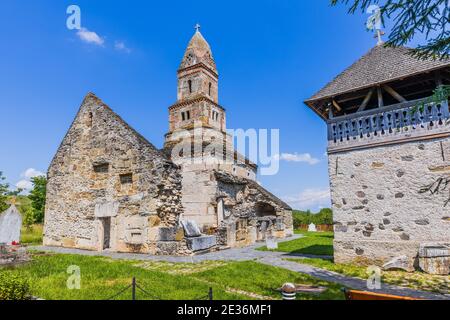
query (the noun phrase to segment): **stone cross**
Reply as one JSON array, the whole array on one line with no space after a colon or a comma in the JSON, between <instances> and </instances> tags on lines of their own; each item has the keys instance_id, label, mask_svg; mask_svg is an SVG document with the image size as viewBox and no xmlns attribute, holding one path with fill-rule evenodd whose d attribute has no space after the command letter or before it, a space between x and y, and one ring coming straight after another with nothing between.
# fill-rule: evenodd
<instances>
[{"instance_id":1,"label":"stone cross","mask_svg":"<svg viewBox=\"0 0 450 320\"><path fill-rule=\"evenodd\" d=\"M199 32L201 27L200 24L197 23L194 28L196 29L196 32Z\"/></svg>"}]
</instances>

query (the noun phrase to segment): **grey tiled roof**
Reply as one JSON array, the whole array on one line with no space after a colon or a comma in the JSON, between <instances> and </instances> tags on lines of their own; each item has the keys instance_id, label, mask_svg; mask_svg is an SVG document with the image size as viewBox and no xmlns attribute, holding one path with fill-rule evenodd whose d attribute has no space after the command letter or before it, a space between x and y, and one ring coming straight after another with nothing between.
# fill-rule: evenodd
<instances>
[{"instance_id":1,"label":"grey tiled roof","mask_svg":"<svg viewBox=\"0 0 450 320\"><path fill-rule=\"evenodd\" d=\"M365 55L339 75L311 98L306 101L309 102L331 97L345 93L369 87L416 74L441 68L446 66L450 66L450 60L434 60L430 59L426 60L420 60L415 58L408 54L409 48L403 47L386 47L381 45L373 48Z\"/></svg>"}]
</instances>

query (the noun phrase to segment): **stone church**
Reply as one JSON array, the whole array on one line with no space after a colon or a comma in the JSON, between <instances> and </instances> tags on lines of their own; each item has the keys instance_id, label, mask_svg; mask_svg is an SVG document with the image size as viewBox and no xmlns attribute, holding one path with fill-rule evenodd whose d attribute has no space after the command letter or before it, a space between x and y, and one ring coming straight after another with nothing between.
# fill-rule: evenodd
<instances>
[{"instance_id":1,"label":"stone church","mask_svg":"<svg viewBox=\"0 0 450 320\"><path fill-rule=\"evenodd\" d=\"M414 265L427 248L439 256L450 250L450 117L446 85L450 85L450 60L419 60L412 57L408 48L401 47L393 48L379 44L328 84L305 103L324 120L328 128L329 171L332 202L335 224L335 261L341 263L357 262L382 264L399 257L407 264Z\"/></svg>"},{"instance_id":2,"label":"stone church","mask_svg":"<svg viewBox=\"0 0 450 320\"><path fill-rule=\"evenodd\" d=\"M183 255L249 245L268 237L283 238L293 235L292 210L288 205L256 183L257 166L235 151L226 129L226 111L218 102L218 71L209 45L198 29L188 45L178 72L178 98L176 103L169 107L169 131L166 135L164 148L160 151L132 128L91 92L85 98L72 124L49 167L44 232L44 245L100 251L133 252L160 255Z\"/></svg>"}]
</instances>

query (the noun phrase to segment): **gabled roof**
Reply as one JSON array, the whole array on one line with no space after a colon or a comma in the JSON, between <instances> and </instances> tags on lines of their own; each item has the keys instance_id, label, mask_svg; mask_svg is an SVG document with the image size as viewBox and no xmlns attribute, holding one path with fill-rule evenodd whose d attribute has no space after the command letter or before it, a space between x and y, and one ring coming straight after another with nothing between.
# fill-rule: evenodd
<instances>
[{"instance_id":1,"label":"gabled roof","mask_svg":"<svg viewBox=\"0 0 450 320\"><path fill-rule=\"evenodd\" d=\"M412 57L409 53L411 49L404 47L386 47L382 44L373 48L365 55L335 78L322 89L310 98L305 101L308 105L312 102L363 89L384 83L421 73L431 71L445 67L450 66L450 59L442 60L431 60L433 59L422 60Z\"/></svg>"},{"instance_id":2,"label":"gabled roof","mask_svg":"<svg viewBox=\"0 0 450 320\"><path fill-rule=\"evenodd\" d=\"M99 98L95 94L90 91L85 97L70 127L66 133L64 138L59 146L57 151L50 164L49 169L53 167L55 161L60 153L63 152L66 145L70 144L70 140L69 135L74 129L76 123L79 119L80 115L85 111L85 109L91 106L95 106L101 108L102 112L106 113L107 117L116 120L119 125L124 127L147 151L159 155L165 162L170 164L176 166L169 158L165 153L157 148L151 143L143 136L132 127Z\"/></svg>"},{"instance_id":3,"label":"gabled roof","mask_svg":"<svg viewBox=\"0 0 450 320\"><path fill-rule=\"evenodd\" d=\"M258 190L262 195L266 197L272 201L280 207L286 210L292 210L292 208L286 203L260 185L256 182L252 180L241 177L228 173L224 171L214 171L215 176L217 180L227 184L246 185Z\"/></svg>"}]
</instances>

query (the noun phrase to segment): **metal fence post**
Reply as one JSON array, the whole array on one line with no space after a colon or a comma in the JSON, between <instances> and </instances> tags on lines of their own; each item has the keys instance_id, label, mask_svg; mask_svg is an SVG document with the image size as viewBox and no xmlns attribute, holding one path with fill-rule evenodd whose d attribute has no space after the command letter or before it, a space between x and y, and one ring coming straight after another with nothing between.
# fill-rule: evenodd
<instances>
[{"instance_id":1,"label":"metal fence post","mask_svg":"<svg viewBox=\"0 0 450 320\"><path fill-rule=\"evenodd\" d=\"M213 290L211 286L209 289L209 291L208 296L210 301L213 301Z\"/></svg>"},{"instance_id":2,"label":"metal fence post","mask_svg":"<svg viewBox=\"0 0 450 320\"><path fill-rule=\"evenodd\" d=\"M133 277L132 282L132 300L135 301L136 299L136 279L137 278Z\"/></svg>"}]
</instances>

